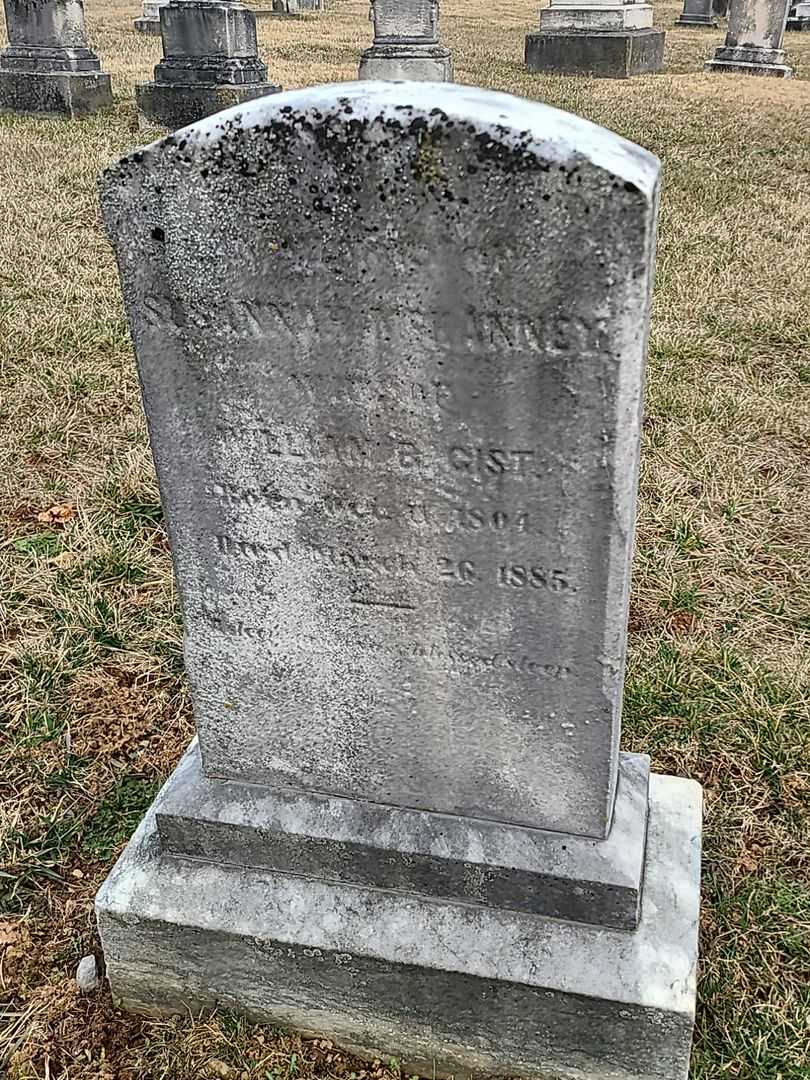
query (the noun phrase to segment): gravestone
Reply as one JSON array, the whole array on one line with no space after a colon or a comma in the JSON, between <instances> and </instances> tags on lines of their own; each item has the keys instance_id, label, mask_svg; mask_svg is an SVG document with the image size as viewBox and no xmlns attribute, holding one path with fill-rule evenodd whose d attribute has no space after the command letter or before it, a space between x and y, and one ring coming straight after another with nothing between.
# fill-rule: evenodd
<instances>
[{"instance_id":1,"label":"gravestone","mask_svg":"<svg viewBox=\"0 0 810 1080\"><path fill-rule=\"evenodd\" d=\"M706 63L705 70L786 78L791 77L792 69L785 64L785 53L782 47L787 15L787 0L731 0L727 33L724 45L716 48L713 58Z\"/></svg>"},{"instance_id":2,"label":"gravestone","mask_svg":"<svg viewBox=\"0 0 810 1080\"><path fill-rule=\"evenodd\" d=\"M323 0L273 0L272 9L275 13L282 14L302 14L308 12L317 12L323 10L324 6Z\"/></svg>"},{"instance_id":3,"label":"gravestone","mask_svg":"<svg viewBox=\"0 0 810 1080\"><path fill-rule=\"evenodd\" d=\"M810 30L810 0L799 0L799 2L790 4L786 26L786 30L797 31Z\"/></svg>"},{"instance_id":4,"label":"gravestone","mask_svg":"<svg viewBox=\"0 0 810 1080\"><path fill-rule=\"evenodd\" d=\"M155 36L160 35L161 31L160 26L160 9L170 0L143 0L143 11L142 15L134 20L134 28L137 32Z\"/></svg>"},{"instance_id":5,"label":"gravestone","mask_svg":"<svg viewBox=\"0 0 810 1080\"><path fill-rule=\"evenodd\" d=\"M72 118L85 116L112 104L111 77L101 71L99 59L89 47L86 35L82 0L4 0L9 45L0 54L0 111L62 115Z\"/></svg>"},{"instance_id":6,"label":"gravestone","mask_svg":"<svg viewBox=\"0 0 810 1080\"><path fill-rule=\"evenodd\" d=\"M238 0L169 0L159 11L163 58L154 69L154 81L136 86L136 103L141 113L151 122L175 129L232 106L279 91L280 87L266 82L267 68L258 56L255 14Z\"/></svg>"},{"instance_id":7,"label":"gravestone","mask_svg":"<svg viewBox=\"0 0 810 1080\"><path fill-rule=\"evenodd\" d=\"M398 1057L407 1071L658 1080L685 1076L694 1014L700 846L700 788L692 781L651 775L646 756L619 752L625 637L659 168L656 158L613 134L543 105L468 87L363 82L284 93L220 114L120 161L102 180L103 217L117 255L183 607L186 662L198 735L97 897L97 911L113 995L131 1009L194 1011L214 1005L330 1038L368 1054Z\"/></svg>"},{"instance_id":8,"label":"gravestone","mask_svg":"<svg viewBox=\"0 0 810 1080\"><path fill-rule=\"evenodd\" d=\"M705 26L714 28L718 26L713 5L715 0L684 0L683 10L675 25L688 26Z\"/></svg>"},{"instance_id":9,"label":"gravestone","mask_svg":"<svg viewBox=\"0 0 810 1080\"><path fill-rule=\"evenodd\" d=\"M451 81L453 76L450 51L442 46L439 37L439 0L371 0L370 14L374 27L374 44L362 54L359 69L359 79L376 80Z\"/></svg>"},{"instance_id":10,"label":"gravestone","mask_svg":"<svg viewBox=\"0 0 810 1080\"><path fill-rule=\"evenodd\" d=\"M598 77L623 78L635 75L660 71L663 65L665 32L653 28L653 12L651 4L642 0L551 0L549 5L541 10L539 30L528 34L525 41L525 61L529 70L561 74L585 74Z\"/></svg>"}]
</instances>

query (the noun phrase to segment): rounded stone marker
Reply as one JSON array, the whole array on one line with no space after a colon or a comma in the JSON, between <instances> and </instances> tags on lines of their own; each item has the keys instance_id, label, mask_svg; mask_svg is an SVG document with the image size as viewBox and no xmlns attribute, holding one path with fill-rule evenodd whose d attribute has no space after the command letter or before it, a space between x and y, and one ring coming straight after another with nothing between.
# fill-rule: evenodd
<instances>
[{"instance_id":1,"label":"rounded stone marker","mask_svg":"<svg viewBox=\"0 0 810 1080\"><path fill-rule=\"evenodd\" d=\"M84 994L88 994L98 989L100 982L96 958L92 953L80 959L76 974L76 981L80 991Z\"/></svg>"}]
</instances>

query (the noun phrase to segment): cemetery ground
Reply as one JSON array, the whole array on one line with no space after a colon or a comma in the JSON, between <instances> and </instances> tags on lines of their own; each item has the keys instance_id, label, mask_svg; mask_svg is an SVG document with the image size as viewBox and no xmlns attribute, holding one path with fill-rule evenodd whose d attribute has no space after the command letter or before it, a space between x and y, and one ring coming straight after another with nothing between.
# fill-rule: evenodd
<instances>
[{"instance_id":1,"label":"cemetery ground","mask_svg":"<svg viewBox=\"0 0 810 1080\"><path fill-rule=\"evenodd\" d=\"M724 31L671 29L681 5L657 3L657 23L667 29L666 73L617 83L529 75L522 66L523 36L538 21L535 0L448 2L442 8L444 42L453 49L458 80L535 97L604 124L658 154L664 165L624 720L624 746L651 754L654 770L699 779L706 799L699 1007L692 1076L702 1079L799 1080L808 1076L810 933L810 545L807 540L810 433L810 34L786 36L793 82L702 74L701 67ZM0 1072L14 1080L151 1080L217 1076L263 1080L397 1076L398 1062L362 1064L328 1046L221 1015L209 1020L142 1020L115 1011L106 989L81 998L73 978L78 959L98 948L92 911L94 893L192 734L170 561L113 259L99 224L95 181L103 165L159 132L138 133L132 91L159 58L159 40L131 33L136 4L89 0L86 12L91 39L114 81L115 109L79 123L6 117L0 119L0 564L2 603L0 670ZM336 1L317 19L259 21L259 36L271 78L287 88L354 77L360 50L371 41L365 0Z\"/></svg>"}]
</instances>

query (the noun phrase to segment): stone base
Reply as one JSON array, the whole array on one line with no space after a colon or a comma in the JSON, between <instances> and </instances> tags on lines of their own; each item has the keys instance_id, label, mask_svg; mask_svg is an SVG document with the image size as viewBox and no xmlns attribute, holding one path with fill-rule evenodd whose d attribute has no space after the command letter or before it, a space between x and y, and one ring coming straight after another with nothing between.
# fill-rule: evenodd
<instances>
[{"instance_id":1,"label":"stone base","mask_svg":"<svg viewBox=\"0 0 810 1080\"><path fill-rule=\"evenodd\" d=\"M786 24L786 30L791 31L803 31L810 30L810 16L801 16L797 17L789 17Z\"/></svg>"},{"instance_id":2,"label":"stone base","mask_svg":"<svg viewBox=\"0 0 810 1080\"><path fill-rule=\"evenodd\" d=\"M319 1035L370 1057L398 1057L405 1075L492 1075L561 1080L685 1080L694 1016L700 858L701 793L694 781L651 776L647 849L640 923L634 932L466 903L442 901L399 891L315 880L290 873L179 857L164 852L156 821L176 780L176 774L164 789L97 896L97 914L114 1000L126 1008L153 1014L198 1012L215 1008L234 1009L260 1021Z\"/></svg>"},{"instance_id":3,"label":"stone base","mask_svg":"<svg viewBox=\"0 0 810 1080\"><path fill-rule=\"evenodd\" d=\"M714 57L705 64L704 71L724 72L784 78L790 78L793 70L784 63L785 54L783 49L760 49L735 46L722 46L716 49Z\"/></svg>"},{"instance_id":4,"label":"stone base","mask_svg":"<svg viewBox=\"0 0 810 1080\"><path fill-rule=\"evenodd\" d=\"M649 758L637 754L621 754L615 808L609 836L604 840L338 797L209 778L202 773L199 749L195 740L164 790L155 813L163 850L175 856L268 869L347 884L390 889L444 899L628 929L638 926L648 817Z\"/></svg>"},{"instance_id":5,"label":"stone base","mask_svg":"<svg viewBox=\"0 0 810 1080\"><path fill-rule=\"evenodd\" d=\"M110 76L99 71L38 72L0 69L0 111L28 114L42 114L64 116L72 119L88 116L100 109L113 104Z\"/></svg>"},{"instance_id":6,"label":"stone base","mask_svg":"<svg viewBox=\"0 0 810 1080\"><path fill-rule=\"evenodd\" d=\"M559 74L588 74L596 77L621 78L660 71L663 65L664 44L665 36L663 31L648 28L636 30L589 32L585 31L537 31L527 35L525 45L525 62L529 70Z\"/></svg>"},{"instance_id":7,"label":"stone base","mask_svg":"<svg viewBox=\"0 0 810 1080\"><path fill-rule=\"evenodd\" d=\"M136 32L148 35L159 36L161 32L160 27L160 18L155 18L139 17L134 20L133 25Z\"/></svg>"},{"instance_id":8,"label":"stone base","mask_svg":"<svg viewBox=\"0 0 810 1080\"><path fill-rule=\"evenodd\" d=\"M182 85L151 82L137 85L135 91L136 102L139 112L149 121L173 130L190 124L207 116L254 99L280 92L282 87L267 83L239 85L208 85L202 84Z\"/></svg>"},{"instance_id":9,"label":"stone base","mask_svg":"<svg viewBox=\"0 0 810 1080\"><path fill-rule=\"evenodd\" d=\"M718 24L717 19L712 15L693 15L683 14L672 24L676 26L717 28Z\"/></svg>"},{"instance_id":10,"label":"stone base","mask_svg":"<svg viewBox=\"0 0 810 1080\"><path fill-rule=\"evenodd\" d=\"M450 51L439 46L397 45L375 45L361 54L358 76L359 80L420 81L449 82L453 80L453 71Z\"/></svg>"}]
</instances>

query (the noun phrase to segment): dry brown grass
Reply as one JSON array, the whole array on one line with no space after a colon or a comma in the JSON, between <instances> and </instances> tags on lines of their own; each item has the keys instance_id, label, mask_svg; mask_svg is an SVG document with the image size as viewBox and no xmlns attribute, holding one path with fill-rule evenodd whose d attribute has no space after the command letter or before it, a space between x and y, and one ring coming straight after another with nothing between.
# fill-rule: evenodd
<instances>
[{"instance_id":1,"label":"dry brown grass","mask_svg":"<svg viewBox=\"0 0 810 1080\"><path fill-rule=\"evenodd\" d=\"M535 0L449 0L443 5L444 37L454 51L458 79L544 99L607 125L660 154L664 174L625 718L625 744L652 753L655 766L702 779L707 799L700 1009L692 1077L750 1080L807 1080L810 907L807 820L810 785L810 555L807 508L810 459L810 84L704 75L700 68L723 31L668 30L666 73L619 83L529 75L522 67L522 35L536 23ZM361 1076L364 1066L331 1050L222 1017L209 1021L145 1022L113 1011L106 993L80 1000L71 979L79 956L96 948L92 896L163 776L171 769L191 732L170 566L113 261L98 224L94 178L103 165L139 141L131 90L159 58L159 42L130 33L135 3L88 1L90 34L115 82L114 111L77 124L9 117L0 119L0 500L2 601L0 763L0 1004L0 1063L14 1080L230 1077ZM288 87L352 77L369 35L366 0L343 0L321 18L260 21L261 42L273 79ZM810 33L786 40L798 76L810 72ZM679 8L670 2L656 7L660 24L670 28ZM368 1076L394 1075L396 1068L366 1068Z\"/></svg>"}]
</instances>

